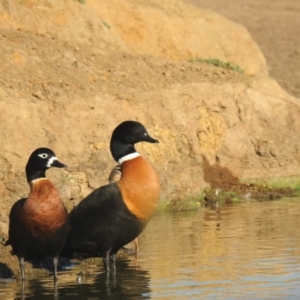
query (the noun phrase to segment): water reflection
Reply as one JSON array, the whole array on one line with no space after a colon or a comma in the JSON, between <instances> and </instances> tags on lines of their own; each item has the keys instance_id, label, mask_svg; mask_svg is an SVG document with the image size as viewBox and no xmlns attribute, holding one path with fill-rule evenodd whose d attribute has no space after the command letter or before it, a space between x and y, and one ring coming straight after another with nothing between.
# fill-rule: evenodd
<instances>
[{"instance_id":1,"label":"water reflection","mask_svg":"<svg viewBox=\"0 0 300 300\"><path fill-rule=\"evenodd\" d=\"M49 299L62 300L78 298L83 299L231 299L239 298L248 299L297 299L300 293L300 199L283 201L265 202L253 202L221 207L204 207L195 212L183 212L171 214L156 214L140 238L140 251L137 260L131 256L117 259L117 273L104 273L101 260L91 260L59 273L57 294L53 285L52 275L26 281L24 294L20 293L21 282L0 283L0 299ZM78 273L82 275L76 280Z\"/></svg>"},{"instance_id":2,"label":"water reflection","mask_svg":"<svg viewBox=\"0 0 300 300\"><path fill-rule=\"evenodd\" d=\"M148 299L151 292L150 287L150 279L149 272L133 265L129 259L120 258L117 262L117 272L113 272L107 273L103 272L103 267L100 260L96 260L89 264L75 267L72 271L60 272L57 284L55 284L50 276L44 278L27 280L23 288L21 282L18 282L20 286L20 292L12 299L37 299L52 299L56 300L63 299L73 299L79 296L84 299Z\"/></svg>"},{"instance_id":3,"label":"water reflection","mask_svg":"<svg viewBox=\"0 0 300 300\"><path fill-rule=\"evenodd\" d=\"M264 297L284 297L291 293L298 293L300 289L295 287L295 281L299 286L300 247L300 201L286 201L245 203L233 206L226 206L219 208L210 208L200 209L196 214L186 213L180 213L161 218L149 226L153 227L146 231L141 242L141 249L150 247L150 241L164 241L165 248L160 247L161 242L157 243L157 250L154 255L147 259L144 265L150 272L152 285L152 296L166 299L179 298L184 299L184 295L190 299L199 299L199 297L211 297L215 299L231 299L235 297L240 297L252 299L260 299ZM167 232L160 234L159 228L164 228ZM156 225L156 230L151 229Z\"/></svg>"},{"instance_id":4,"label":"water reflection","mask_svg":"<svg viewBox=\"0 0 300 300\"><path fill-rule=\"evenodd\" d=\"M96 270L91 272L90 267L89 270L90 274L81 276L80 282L71 292L80 295L89 295L89 299L147 299L146 294L150 294L150 276L148 271L144 270L139 267L134 265L129 259L119 259L116 264L117 271L113 272L103 272L103 266L96 265ZM68 287L59 288L59 293L60 299L68 299L70 288ZM97 272L97 270L101 269L101 272Z\"/></svg>"}]
</instances>

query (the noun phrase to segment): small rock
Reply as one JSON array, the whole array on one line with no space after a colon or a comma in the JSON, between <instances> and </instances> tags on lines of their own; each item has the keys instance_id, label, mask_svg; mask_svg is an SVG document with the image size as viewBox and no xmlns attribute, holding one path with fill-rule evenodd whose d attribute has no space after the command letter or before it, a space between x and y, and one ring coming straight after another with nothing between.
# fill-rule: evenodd
<instances>
[{"instance_id":1,"label":"small rock","mask_svg":"<svg viewBox=\"0 0 300 300\"><path fill-rule=\"evenodd\" d=\"M34 92L33 91L32 96L33 96L41 100L45 99L44 98L44 97L41 91L39 90Z\"/></svg>"}]
</instances>

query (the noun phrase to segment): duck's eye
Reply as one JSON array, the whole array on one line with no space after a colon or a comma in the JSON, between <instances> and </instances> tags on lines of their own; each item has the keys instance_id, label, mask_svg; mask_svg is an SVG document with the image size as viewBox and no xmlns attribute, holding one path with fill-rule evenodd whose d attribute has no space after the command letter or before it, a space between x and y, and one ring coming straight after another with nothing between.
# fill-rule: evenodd
<instances>
[{"instance_id":1,"label":"duck's eye","mask_svg":"<svg viewBox=\"0 0 300 300\"><path fill-rule=\"evenodd\" d=\"M144 135L145 137L149 135L145 132Z\"/></svg>"},{"instance_id":2,"label":"duck's eye","mask_svg":"<svg viewBox=\"0 0 300 300\"><path fill-rule=\"evenodd\" d=\"M40 154L38 156L44 159L48 158L48 154L44 153Z\"/></svg>"}]
</instances>

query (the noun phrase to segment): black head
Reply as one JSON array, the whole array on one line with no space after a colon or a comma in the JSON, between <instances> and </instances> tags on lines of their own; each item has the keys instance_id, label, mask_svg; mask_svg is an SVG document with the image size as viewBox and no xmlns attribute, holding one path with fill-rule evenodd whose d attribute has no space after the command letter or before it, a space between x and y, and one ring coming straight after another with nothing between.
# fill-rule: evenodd
<instances>
[{"instance_id":1,"label":"black head","mask_svg":"<svg viewBox=\"0 0 300 300\"><path fill-rule=\"evenodd\" d=\"M141 142L158 143L158 140L151 137L148 133L146 129L141 123L134 121L124 121L116 127L112 134L110 146L111 151L113 156L116 161L123 156L131 153L135 151L134 144Z\"/></svg>"},{"instance_id":2,"label":"black head","mask_svg":"<svg viewBox=\"0 0 300 300\"><path fill-rule=\"evenodd\" d=\"M124 121L115 128L112 135L112 140L116 140L121 141L125 144L129 144L133 145L136 143L144 141L145 142L154 143L158 143L158 141L152 138L148 133L146 129L141 123L134 121Z\"/></svg>"},{"instance_id":3,"label":"black head","mask_svg":"<svg viewBox=\"0 0 300 300\"><path fill-rule=\"evenodd\" d=\"M26 168L26 173L28 182L38 178L45 177L45 174L46 170L52 167L62 168L67 166L58 161L58 160L55 154L51 149L47 148L38 148L31 154L27 163Z\"/></svg>"}]
</instances>

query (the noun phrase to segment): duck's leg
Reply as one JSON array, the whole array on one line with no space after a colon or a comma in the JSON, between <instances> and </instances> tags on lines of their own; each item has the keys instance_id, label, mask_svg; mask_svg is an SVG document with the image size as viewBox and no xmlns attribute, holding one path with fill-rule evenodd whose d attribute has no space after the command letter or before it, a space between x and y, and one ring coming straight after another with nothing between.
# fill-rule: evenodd
<instances>
[{"instance_id":1,"label":"duck's leg","mask_svg":"<svg viewBox=\"0 0 300 300\"><path fill-rule=\"evenodd\" d=\"M139 250L139 246L138 237L134 239L135 249L136 254Z\"/></svg>"},{"instance_id":2,"label":"duck's leg","mask_svg":"<svg viewBox=\"0 0 300 300\"><path fill-rule=\"evenodd\" d=\"M54 280L54 300L58 300L58 289L57 280Z\"/></svg>"},{"instance_id":3,"label":"duck's leg","mask_svg":"<svg viewBox=\"0 0 300 300\"><path fill-rule=\"evenodd\" d=\"M21 291L21 300L25 300L25 282L26 281L22 280Z\"/></svg>"},{"instance_id":4,"label":"duck's leg","mask_svg":"<svg viewBox=\"0 0 300 300\"><path fill-rule=\"evenodd\" d=\"M109 251L107 251L105 257L102 257L103 262L105 270L105 271L109 272L110 270L110 260Z\"/></svg>"},{"instance_id":5,"label":"duck's leg","mask_svg":"<svg viewBox=\"0 0 300 300\"><path fill-rule=\"evenodd\" d=\"M25 257L18 257L19 258L19 262L21 273L22 279L24 282L25 278L25 268L24 263L25 265L24 258Z\"/></svg>"},{"instance_id":6,"label":"duck's leg","mask_svg":"<svg viewBox=\"0 0 300 300\"><path fill-rule=\"evenodd\" d=\"M114 272L116 269L116 259L115 254L113 254L109 256L110 260L111 268Z\"/></svg>"},{"instance_id":7,"label":"duck's leg","mask_svg":"<svg viewBox=\"0 0 300 300\"><path fill-rule=\"evenodd\" d=\"M57 275L58 261L58 256L54 256L56 257L53 257L54 272L54 281L58 280L57 279Z\"/></svg>"}]
</instances>

